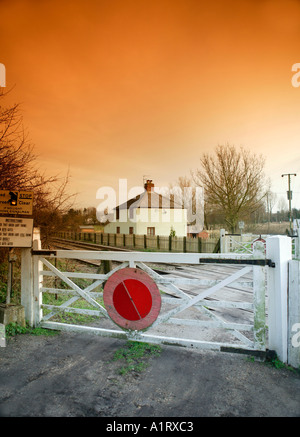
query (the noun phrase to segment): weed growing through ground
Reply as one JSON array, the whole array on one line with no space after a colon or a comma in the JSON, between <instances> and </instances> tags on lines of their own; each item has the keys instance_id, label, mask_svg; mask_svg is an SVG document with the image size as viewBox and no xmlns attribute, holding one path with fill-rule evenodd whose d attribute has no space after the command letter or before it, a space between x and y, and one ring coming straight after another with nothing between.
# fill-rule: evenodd
<instances>
[{"instance_id":1,"label":"weed growing through ground","mask_svg":"<svg viewBox=\"0 0 300 437\"><path fill-rule=\"evenodd\" d=\"M277 356L275 353L274 355L267 357L266 360L260 363L265 365L279 370L279 369L283 369L291 371L296 373L300 373L300 365L298 369L291 366L287 364L282 362ZM255 362L256 360L254 356L250 356L246 359L250 362Z\"/></svg>"},{"instance_id":2,"label":"weed growing through ground","mask_svg":"<svg viewBox=\"0 0 300 437\"><path fill-rule=\"evenodd\" d=\"M60 332L59 331L49 330L51 329L41 328L39 327L33 328L27 325L24 327L16 323L11 323L5 326L5 332L6 338L12 337L16 335L23 334L40 335L44 335L48 336L52 335L56 335Z\"/></svg>"},{"instance_id":3,"label":"weed growing through ground","mask_svg":"<svg viewBox=\"0 0 300 437\"><path fill-rule=\"evenodd\" d=\"M299 369L296 369L289 365L284 363L276 357L276 358L271 359L266 361L266 364L277 369L284 369L289 370L293 372L295 372L300 371L300 367Z\"/></svg>"},{"instance_id":4,"label":"weed growing through ground","mask_svg":"<svg viewBox=\"0 0 300 437\"><path fill-rule=\"evenodd\" d=\"M147 359L154 356L158 356L161 352L161 347L157 345L152 345L147 343L128 341L123 349L122 347L116 351L113 358L113 361L119 361L117 360L125 361L125 365L118 369L119 374L124 375L131 371L138 372L142 372L148 365Z\"/></svg>"}]
</instances>

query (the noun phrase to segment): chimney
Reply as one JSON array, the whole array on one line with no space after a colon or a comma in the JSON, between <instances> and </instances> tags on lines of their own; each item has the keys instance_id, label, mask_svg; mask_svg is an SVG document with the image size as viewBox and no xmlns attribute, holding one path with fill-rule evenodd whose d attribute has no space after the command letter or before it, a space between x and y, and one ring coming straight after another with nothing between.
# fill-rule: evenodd
<instances>
[{"instance_id":1,"label":"chimney","mask_svg":"<svg viewBox=\"0 0 300 437\"><path fill-rule=\"evenodd\" d=\"M145 190L148 192L149 192L153 191L154 185L152 182L152 180L147 180L145 184L144 185Z\"/></svg>"}]
</instances>

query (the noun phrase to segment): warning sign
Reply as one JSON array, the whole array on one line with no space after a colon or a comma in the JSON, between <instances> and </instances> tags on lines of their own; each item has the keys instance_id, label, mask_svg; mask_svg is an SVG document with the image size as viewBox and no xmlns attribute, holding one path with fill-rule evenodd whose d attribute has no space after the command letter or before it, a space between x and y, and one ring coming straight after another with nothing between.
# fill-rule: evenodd
<instances>
[{"instance_id":1,"label":"warning sign","mask_svg":"<svg viewBox=\"0 0 300 437\"><path fill-rule=\"evenodd\" d=\"M32 215L33 201L33 192L23 191L0 190L0 215L18 214L19 215Z\"/></svg>"},{"instance_id":2,"label":"warning sign","mask_svg":"<svg viewBox=\"0 0 300 437\"><path fill-rule=\"evenodd\" d=\"M29 218L20 218L4 217L0 217L0 247L31 247L32 245L33 223L33 219Z\"/></svg>"},{"instance_id":3,"label":"warning sign","mask_svg":"<svg viewBox=\"0 0 300 437\"><path fill-rule=\"evenodd\" d=\"M108 278L104 288L103 298L105 306L109 315L114 322L123 328L133 330L140 330L151 326L158 316L161 308L161 298L159 290L156 284L148 274L136 268L125 268L116 272Z\"/></svg>"}]
</instances>

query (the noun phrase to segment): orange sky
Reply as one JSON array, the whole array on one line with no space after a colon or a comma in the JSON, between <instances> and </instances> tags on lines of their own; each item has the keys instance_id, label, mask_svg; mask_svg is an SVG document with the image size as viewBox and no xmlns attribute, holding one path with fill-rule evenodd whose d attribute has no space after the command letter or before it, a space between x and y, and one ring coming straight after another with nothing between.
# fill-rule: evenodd
<instances>
[{"instance_id":1,"label":"orange sky","mask_svg":"<svg viewBox=\"0 0 300 437\"><path fill-rule=\"evenodd\" d=\"M78 191L77 206L97 206L96 191L103 186L118 187L119 178L128 178L128 187L142 186L143 175L147 175L159 186L166 186L199 167L201 153L212 150L218 144L230 143L238 146L242 145L266 157L266 174L272 178L274 192L286 199L287 178L281 178L281 173L298 173L292 178L293 206L300 208L300 89L292 86L292 65L300 61L300 2L289 0L246 0L205 2L200 0L72 0L0 0L0 62L6 66L6 90L14 87L5 102L22 102L24 121L39 158L40 167L50 173L65 174L69 166L72 178L71 191Z\"/></svg>"}]
</instances>

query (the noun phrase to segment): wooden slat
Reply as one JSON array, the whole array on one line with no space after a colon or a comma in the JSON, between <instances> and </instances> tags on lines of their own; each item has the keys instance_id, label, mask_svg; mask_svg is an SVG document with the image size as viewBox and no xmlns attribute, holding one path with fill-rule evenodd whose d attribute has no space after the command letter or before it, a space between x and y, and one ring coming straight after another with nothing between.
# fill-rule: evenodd
<instances>
[{"instance_id":1,"label":"wooden slat","mask_svg":"<svg viewBox=\"0 0 300 437\"><path fill-rule=\"evenodd\" d=\"M47 260L43 259L43 263L59 277L78 293L79 295L85 299L91 304L96 307L104 314L107 316L107 311L87 293L78 286L68 278L65 276Z\"/></svg>"},{"instance_id":2,"label":"wooden slat","mask_svg":"<svg viewBox=\"0 0 300 437\"><path fill-rule=\"evenodd\" d=\"M223 287L234 281L246 273L248 273L251 267L245 267L233 275L220 282L219 284L212 287L206 290L200 292L196 297L192 298L189 302L181 304L181 305L162 316L159 316L157 320L155 321L153 325L156 325L163 322L167 321L170 317L183 311L208 296L214 293Z\"/></svg>"}]
</instances>

